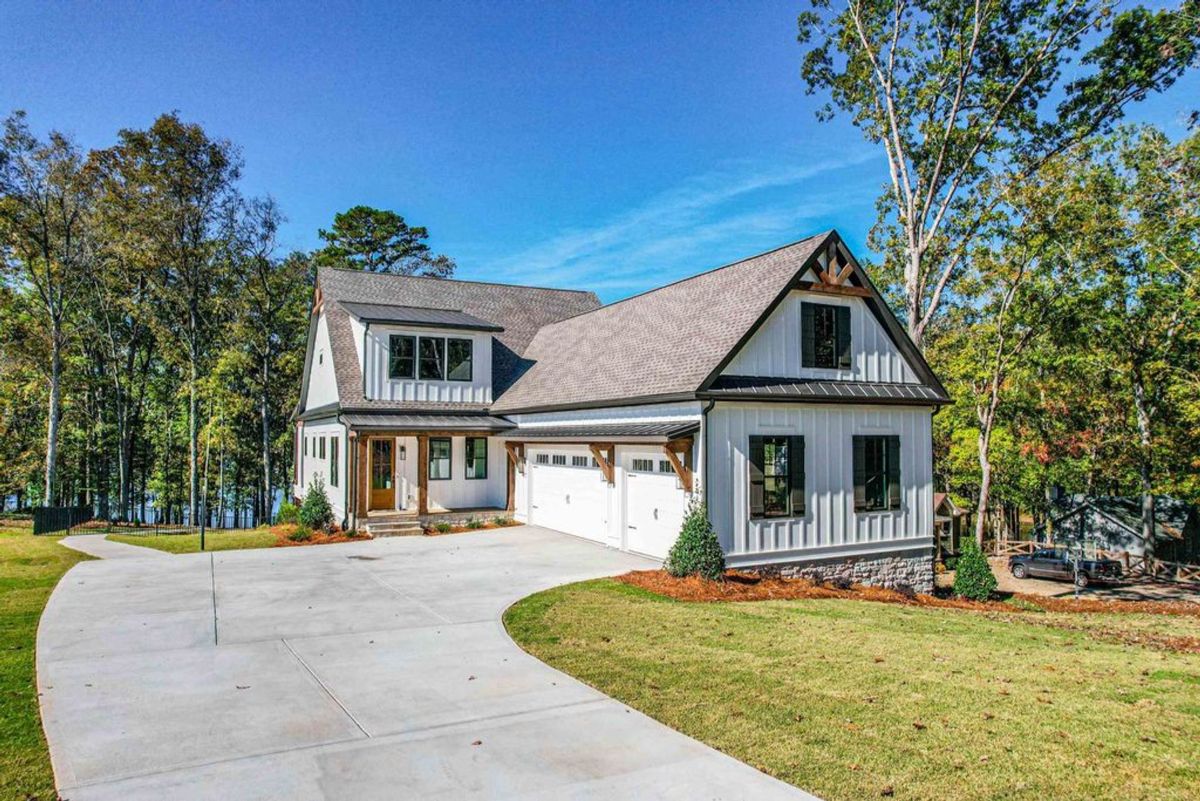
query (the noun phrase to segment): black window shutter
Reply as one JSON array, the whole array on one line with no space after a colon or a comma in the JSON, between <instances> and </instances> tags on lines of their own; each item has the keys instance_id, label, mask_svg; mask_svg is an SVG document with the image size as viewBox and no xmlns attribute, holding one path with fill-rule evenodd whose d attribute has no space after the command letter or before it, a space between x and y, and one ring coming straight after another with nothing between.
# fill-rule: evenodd
<instances>
[{"instance_id":1,"label":"black window shutter","mask_svg":"<svg viewBox=\"0 0 1200 801\"><path fill-rule=\"evenodd\" d=\"M854 492L854 509L861 510L866 509L866 489L865 443L866 437L862 436L853 436L853 470Z\"/></svg>"},{"instance_id":2,"label":"black window shutter","mask_svg":"<svg viewBox=\"0 0 1200 801\"><path fill-rule=\"evenodd\" d=\"M801 333L802 341L802 366L806 368L814 367L816 362L815 351L815 308L810 304L801 302L802 329Z\"/></svg>"},{"instance_id":3,"label":"black window shutter","mask_svg":"<svg viewBox=\"0 0 1200 801\"><path fill-rule=\"evenodd\" d=\"M837 307L837 318L836 322L838 363L839 369L851 369L852 363L851 330L850 322L851 318L851 310L847 307Z\"/></svg>"},{"instance_id":4,"label":"black window shutter","mask_svg":"<svg viewBox=\"0 0 1200 801\"><path fill-rule=\"evenodd\" d=\"M805 444L803 436L790 436L788 440L790 493L791 499L791 515L798 516L805 514L805 474L804 470L805 460Z\"/></svg>"},{"instance_id":5,"label":"black window shutter","mask_svg":"<svg viewBox=\"0 0 1200 801\"><path fill-rule=\"evenodd\" d=\"M764 459L763 438L752 435L749 439L749 501L751 517L762 517L764 513L764 475L763 471Z\"/></svg>"},{"instance_id":6,"label":"black window shutter","mask_svg":"<svg viewBox=\"0 0 1200 801\"><path fill-rule=\"evenodd\" d=\"M888 507L890 509L899 509L901 505L900 445L900 436L886 436L887 446Z\"/></svg>"}]
</instances>

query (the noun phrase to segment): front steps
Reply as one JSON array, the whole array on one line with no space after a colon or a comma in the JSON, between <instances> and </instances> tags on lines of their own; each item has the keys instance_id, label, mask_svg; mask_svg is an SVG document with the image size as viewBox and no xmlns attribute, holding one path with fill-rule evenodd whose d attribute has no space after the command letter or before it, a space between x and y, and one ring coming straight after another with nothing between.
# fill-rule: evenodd
<instances>
[{"instance_id":1,"label":"front steps","mask_svg":"<svg viewBox=\"0 0 1200 801\"><path fill-rule=\"evenodd\" d=\"M374 521L367 522L364 527L366 531L372 538L423 535L425 530L416 516L399 518L385 518Z\"/></svg>"}]
</instances>

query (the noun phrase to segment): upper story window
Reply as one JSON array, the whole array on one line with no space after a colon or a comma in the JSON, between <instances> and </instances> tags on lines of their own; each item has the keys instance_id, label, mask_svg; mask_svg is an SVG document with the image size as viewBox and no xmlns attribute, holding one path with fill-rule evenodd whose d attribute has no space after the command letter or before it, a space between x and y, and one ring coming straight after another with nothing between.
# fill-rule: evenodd
<instances>
[{"instance_id":1,"label":"upper story window","mask_svg":"<svg viewBox=\"0 0 1200 801\"><path fill-rule=\"evenodd\" d=\"M802 338L802 367L807 368L832 369L850 369L852 365L852 355L850 321L850 308L843 306L803 302L801 306Z\"/></svg>"},{"instance_id":2,"label":"upper story window","mask_svg":"<svg viewBox=\"0 0 1200 801\"><path fill-rule=\"evenodd\" d=\"M421 337L419 344L419 377L423 380L445 380L445 340L440 338L433 338Z\"/></svg>"},{"instance_id":3,"label":"upper story window","mask_svg":"<svg viewBox=\"0 0 1200 801\"><path fill-rule=\"evenodd\" d=\"M468 382L472 380L472 361L473 341L469 339L458 339L452 338L447 340L447 379L451 381L461 381Z\"/></svg>"},{"instance_id":4,"label":"upper story window","mask_svg":"<svg viewBox=\"0 0 1200 801\"><path fill-rule=\"evenodd\" d=\"M894 435L876 436L857 436L853 436L853 461L855 509L859 511L877 511L899 509L901 505L900 460L900 438Z\"/></svg>"},{"instance_id":5,"label":"upper story window","mask_svg":"<svg viewBox=\"0 0 1200 801\"><path fill-rule=\"evenodd\" d=\"M415 377L416 337L408 335L391 335L389 341L389 378L396 379L411 379Z\"/></svg>"}]
</instances>

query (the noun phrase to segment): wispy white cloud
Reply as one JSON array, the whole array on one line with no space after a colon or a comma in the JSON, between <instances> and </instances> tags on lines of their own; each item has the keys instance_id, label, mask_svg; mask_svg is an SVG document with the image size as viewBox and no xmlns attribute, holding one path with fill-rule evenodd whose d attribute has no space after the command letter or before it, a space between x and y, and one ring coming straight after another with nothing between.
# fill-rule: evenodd
<instances>
[{"instance_id":1,"label":"wispy white cloud","mask_svg":"<svg viewBox=\"0 0 1200 801\"><path fill-rule=\"evenodd\" d=\"M849 171L874 157L869 151L803 165L787 164L764 167L744 163L694 177L596 225L561 231L516 253L477 262L481 271L494 280L556 286L587 287L612 299L661 284L741 256L752 255L758 247L784 244L814 231L815 220L831 218L848 203L876 192L876 179L832 180L825 174Z\"/></svg>"}]
</instances>

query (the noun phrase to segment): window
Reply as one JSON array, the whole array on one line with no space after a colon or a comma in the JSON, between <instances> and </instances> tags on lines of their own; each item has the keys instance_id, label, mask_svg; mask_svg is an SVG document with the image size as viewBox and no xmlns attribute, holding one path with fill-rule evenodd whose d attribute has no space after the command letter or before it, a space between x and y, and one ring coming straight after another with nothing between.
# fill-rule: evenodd
<instances>
[{"instance_id":1,"label":"window","mask_svg":"<svg viewBox=\"0 0 1200 801\"><path fill-rule=\"evenodd\" d=\"M472 354L473 342L469 339L447 339L447 379L451 381L463 381L468 382L472 380Z\"/></svg>"},{"instance_id":2,"label":"window","mask_svg":"<svg viewBox=\"0 0 1200 801\"><path fill-rule=\"evenodd\" d=\"M419 361L419 377L424 380L444 380L445 340L440 338L431 338L421 337L419 343L420 356Z\"/></svg>"},{"instance_id":3,"label":"window","mask_svg":"<svg viewBox=\"0 0 1200 801\"><path fill-rule=\"evenodd\" d=\"M329 485L332 487L337 487L339 478L338 472L339 468L338 457L339 438L333 436L330 440L330 452Z\"/></svg>"},{"instance_id":4,"label":"window","mask_svg":"<svg viewBox=\"0 0 1200 801\"><path fill-rule=\"evenodd\" d=\"M308 457L309 449L309 437L305 436L302 436L303 444L303 455Z\"/></svg>"},{"instance_id":5,"label":"window","mask_svg":"<svg viewBox=\"0 0 1200 801\"><path fill-rule=\"evenodd\" d=\"M538 453L535 458L536 464L549 464L549 455L545 453Z\"/></svg>"},{"instance_id":6,"label":"window","mask_svg":"<svg viewBox=\"0 0 1200 801\"><path fill-rule=\"evenodd\" d=\"M848 307L803 302L802 307L802 367L807 368L838 369L851 369L851 352L850 311Z\"/></svg>"},{"instance_id":7,"label":"window","mask_svg":"<svg viewBox=\"0 0 1200 801\"><path fill-rule=\"evenodd\" d=\"M589 457L576 455L571 457L571 463L573 467L589 467Z\"/></svg>"},{"instance_id":8,"label":"window","mask_svg":"<svg viewBox=\"0 0 1200 801\"><path fill-rule=\"evenodd\" d=\"M635 458L631 460L631 470L638 472L653 472L654 468L654 459Z\"/></svg>"},{"instance_id":9,"label":"window","mask_svg":"<svg viewBox=\"0 0 1200 801\"><path fill-rule=\"evenodd\" d=\"M428 475L429 480L447 480L451 478L451 440L447 438L431 438L429 442Z\"/></svg>"},{"instance_id":10,"label":"window","mask_svg":"<svg viewBox=\"0 0 1200 801\"><path fill-rule=\"evenodd\" d=\"M749 468L750 514L752 519L802 516L805 510L804 438L800 436L751 436L749 443Z\"/></svg>"},{"instance_id":11,"label":"window","mask_svg":"<svg viewBox=\"0 0 1200 801\"><path fill-rule=\"evenodd\" d=\"M658 472L663 473L673 473L674 470L673 466L669 460L658 460Z\"/></svg>"},{"instance_id":12,"label":"window","mask_svg":"<svg viewBox=\"0 0 1200 801\"><path fill-rule=\"evenodd\" d=\"M416 337L407 335L391 335L389 341L389 379L411 379L415 377Z\"/></svg>"},{"instance_id":13,"label":"window","mask_svg":"<svg viewBox=\"0 0 1200 801\"><path fill-rule=\"evenodd\" d=\"M557 465L566 465L566 456L563 454L553 454L552 459L552 464Z\"/></svg>"},{"instance_id":14,"label":"window","mask_svg":"<svg viewBox=\"0 0 1200 801\"><path fill-rule=\"evenodd\" d=\"M482 437L472 438L468 437L465 441L465 479L487 479L487 439Z\"/></svg>"},{"instance_id":15,"label":"window","mask_svg":"<svg viewBox=\"0 0 1200 801\"><path fill-rule=\"evenodd\" d=\"M319 459L326 459L326 437L318 437L319 455Z\"/></svg>"},{"instance_id":16,"label":"window","mask_svg":"<svg viewBox=\"0 0 1200 801\"><path fill-rule=\"evenodd\" d=\"M862 511L900 509L900 443L899 436L853 436L853 457L855 510Z\"/></svg>"}]
</instances>

